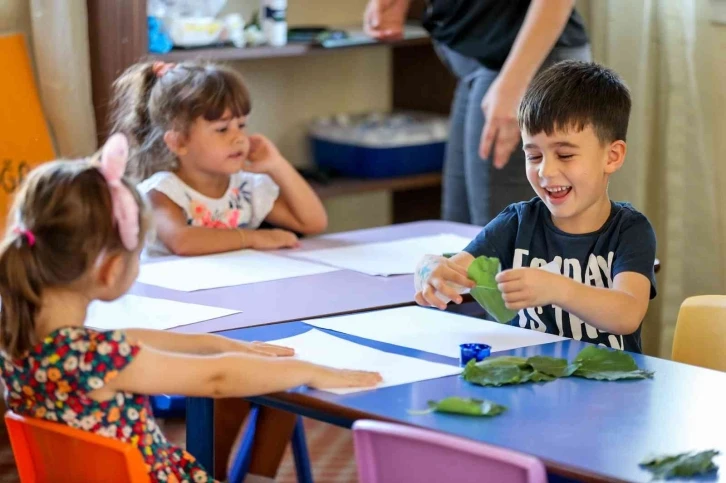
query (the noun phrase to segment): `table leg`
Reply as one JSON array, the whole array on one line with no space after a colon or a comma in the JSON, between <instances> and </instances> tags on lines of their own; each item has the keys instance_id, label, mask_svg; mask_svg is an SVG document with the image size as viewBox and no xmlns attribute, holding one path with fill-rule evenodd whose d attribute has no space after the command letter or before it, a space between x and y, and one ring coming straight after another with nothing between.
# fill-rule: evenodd
<instances>
[{"instance_id":1,"label":"table leg","mask_svg":"<svg viewBox=\"0 0 726 483\"><path fill-rule=\"evenodd\" d=\"M294 429L296 416L290 413L266 407L260 407L252 449L251 461L249 472L258 475L274 478ZM213 427L213 450L210 459L215 464L208 466L213 469L214 477L221 481L227 478L229 457L239 446L242 434L241 430L250 410L250 403L242 399L218 399L214 401L213 419L209 427ZM188 412L187 427L193 423Z\"/></svg>"},{"instance_id":2,"label":"table leg","mask_svg":"<svg viewBox=\"0 0 726 483\"><path fill-rule=\"evenodd\" d=\"M186 449L190 453L209 471L213 471L214 451L214 400L207 398L199 398L187 397L186 426Z\"/></svg>"},{"instance_id":3,"label":"table leg","mask_svg":"<svg viewBox=\"0 0 726 483\"><path fill-rule=\"evenodd\" d=\"M295 414L261 406L254 439L252 459L249 473L274 478L276 474L288 443L291 439L297 418Z\"/></svg>"}]
</instances>

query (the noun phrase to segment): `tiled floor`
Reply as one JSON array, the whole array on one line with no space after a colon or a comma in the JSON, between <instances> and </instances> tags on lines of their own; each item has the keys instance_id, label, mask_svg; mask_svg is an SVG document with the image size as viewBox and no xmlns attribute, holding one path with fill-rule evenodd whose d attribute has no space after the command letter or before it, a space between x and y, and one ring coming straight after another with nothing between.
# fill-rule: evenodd
<instances>
[{"instance_id":1,"label":"tiled floor","mask_svg":"<svg viewBox=\"0 0 726 483\"><path fill-rule=\"evenodd\" d=\"M307 442L313 469L313 480L317 483L352 483L357 482L357 470L355 462L352 435L350 430L333 426L316 421L305 419L304 422ZM282 483L293 483L297 481L294 464L291 451L289 446L275 481Z\"/></svg>"},{"instance_id":2,"label":"tiled floor","mask_svg":"<svg viewBox=\"0 0 726 483\"><path fill-rule=\"evenodd\" d=\"M313 479L315 483L357 483L357 470L354 457L354 451L352 437L350 430L333 426L313 420L304 419L307 445L311 460L313 473ZM297 478L291 448L288 446L275 481L279 483L297 483ZM185 439L184 424L183 420L165 421L162 428L168 439L176 444L183 445Z\"/></svg>"}]
</instances>

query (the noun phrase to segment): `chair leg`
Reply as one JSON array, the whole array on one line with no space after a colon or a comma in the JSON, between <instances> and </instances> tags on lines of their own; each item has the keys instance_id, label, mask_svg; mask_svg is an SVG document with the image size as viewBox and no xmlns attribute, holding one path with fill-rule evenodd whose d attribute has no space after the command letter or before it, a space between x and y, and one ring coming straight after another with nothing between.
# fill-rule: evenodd
<instances>
[{"instance_id":1,"label":"chair leg","mask_svg":"<svg viewBox=\"0 0 726 483\"><path fill-rule=\"evenodd\" d=\"M302 418L298 415L292 437L292 447L296 469L297 478L299 483L313 483L313 481L310 460L305 438L304 428Z\"/></svg>"},{"instance_id":2,"label":"chair leg","mask_svg":"<svg viewBox=\"0 0 726 483\"><path fill-rule=\"evenodd\" d=\"M248 472L251 463L252 449L254 443L257 420L260 408L256 405L252 405L248 416L249 422L245 433L243 439L240 444L233 463L230 470L229 483L243 483Z\"/></svg>"}]
</instances>

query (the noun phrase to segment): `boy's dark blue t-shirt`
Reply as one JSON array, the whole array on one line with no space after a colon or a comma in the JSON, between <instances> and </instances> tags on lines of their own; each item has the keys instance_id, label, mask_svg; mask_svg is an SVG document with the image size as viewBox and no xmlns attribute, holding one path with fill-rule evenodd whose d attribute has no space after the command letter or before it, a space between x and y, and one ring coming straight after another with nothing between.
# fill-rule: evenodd
<instances>
[{"instance_id":1,"label":"boy's dark blue t-shirt","mask_svg":"<svg viewBox=\"0 0 726 483\"><path fill-rule=\"evenodd\" d=\"M635 272L645 275L651 282L651 300L656 294L654 268L656 245L655 233L647 218L627 203L612 202L611 214L607 222L597 232L577 235L565 233L554 226L549 210L540 198L511 205L490 222L464 250L475 257L481 256L498 257L503 270L524 267L541 267L553 261L559 266L560 273L570 278L591 286L611 288L616 275L625 272ZM558 307L551 305L540 308L522 310L509 324L629 351L641 352L641 328L629 335L615 335L596 329Z\"/></svg>"}]
</instances>

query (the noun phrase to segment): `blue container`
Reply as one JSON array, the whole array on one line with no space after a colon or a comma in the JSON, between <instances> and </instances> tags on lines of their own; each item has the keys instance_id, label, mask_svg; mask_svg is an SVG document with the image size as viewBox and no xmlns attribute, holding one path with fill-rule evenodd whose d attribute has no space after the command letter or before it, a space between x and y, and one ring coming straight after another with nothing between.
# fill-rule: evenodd
<instances>
[{"instance_id":1,"label":"blue container","mask_svg":"<svg viewBox=\"0 0 726 483\"><path fill-rule=\"evenodd\" d=\"M466 343L460 345L460 356L459 360L462 367L466 366L469 361L473 359L477 362L480 362L491 355L491 346L480 343Z\"/></svg>"},{"instance_id":2,"label":"blue container","mask_svg":"<svg viewBox=\"0 0 726 483\"><path fill-rule=\"evenodd\" d=\"M363 178L382 178L395 177L441 171L443 166L445 142L413 146L382 148L373 148L313 139L312 144L313 153L316 164L321 168L332 170L339 174L350 177Z\"/></svg>"},{"instance_id":3,"label":"blue container","mask_svg":"<svg viewBox=\"0 0 726 483\"><path fill-rule=\"evenodd\" d=\"M337 175L358 178L388 178L442 171L448 125L447 119L427 114L403 113L393 114L366 114L354 116L337 116L316 120L309 131L313 158L319 168L331 171Z\"/></svg>"}]
</instances>

